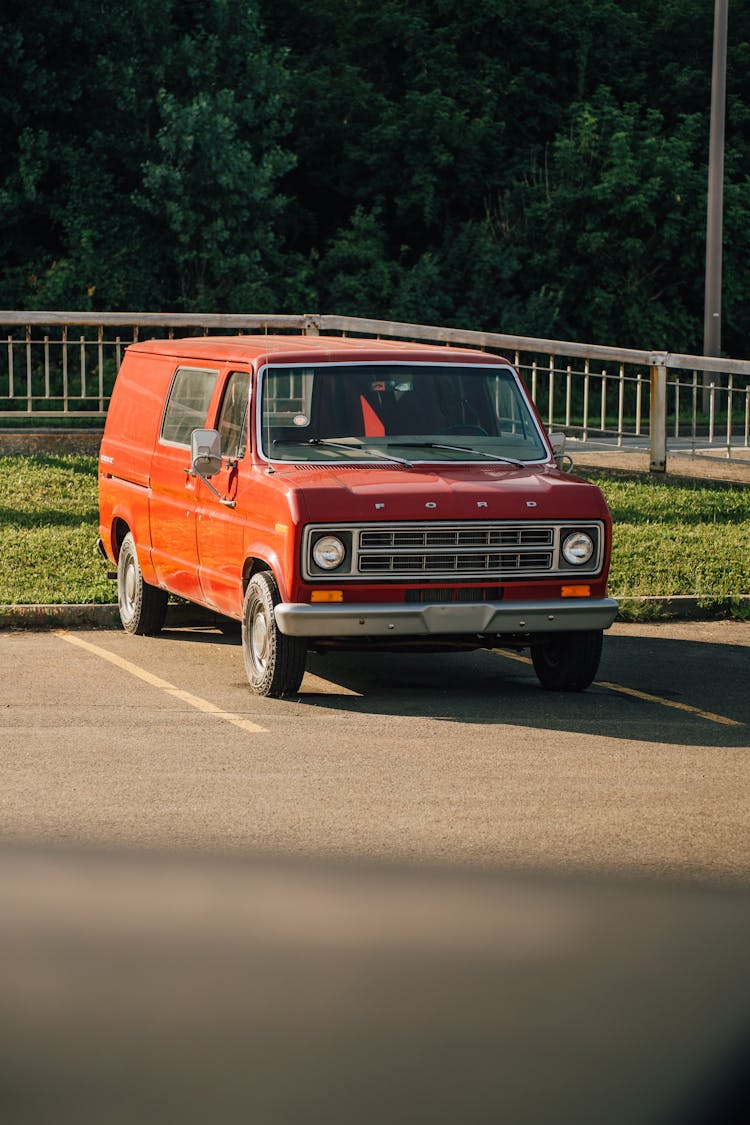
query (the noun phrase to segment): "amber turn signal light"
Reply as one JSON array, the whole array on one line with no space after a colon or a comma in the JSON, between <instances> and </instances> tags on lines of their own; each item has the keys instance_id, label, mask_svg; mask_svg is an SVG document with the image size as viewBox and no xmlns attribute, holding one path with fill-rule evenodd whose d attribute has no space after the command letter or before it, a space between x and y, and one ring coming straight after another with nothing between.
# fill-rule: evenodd
<instances>
[{"instance_id":1,"label":"amber turn signal light","mask_svg":"<svg viewBox=\"0 0 750 1125\"><path fill-rule=\"evenodd\" d=\"M561 597L591 597L591 587L587 584L582 585L564 585L561 589Z\"/></svg>"},{"instance_id":2,"label":"amber turn signal light","mask_svg":"<svg viewBox=\"0 0 750 1125\"><path fill-rule=\"evenodd\" d=\"M343 590L325 590L312 590L310 598L311 603L324 603L343 602Z\"/></svg>"}]
</instances>

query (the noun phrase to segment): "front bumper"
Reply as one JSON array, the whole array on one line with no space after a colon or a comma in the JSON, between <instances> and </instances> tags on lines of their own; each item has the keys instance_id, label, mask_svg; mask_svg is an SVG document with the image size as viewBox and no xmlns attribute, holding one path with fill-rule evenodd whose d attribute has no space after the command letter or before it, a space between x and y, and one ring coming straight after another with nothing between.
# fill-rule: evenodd
<instances>
[{"instance_id":1,"label":"front bumper","mask_svg":"<svg viewBox=\"0 0 750 1125\"><path fill-rule=\"evenodd\" d=\"M387 604L331 604L281 603L275 607L276 623L284 635L303 637L326 637L419 636L533 634L606 629L613 623L618 607L617 601L611 598L572 598L565 599L465 604Z\"/></svg>"}]
</instances>

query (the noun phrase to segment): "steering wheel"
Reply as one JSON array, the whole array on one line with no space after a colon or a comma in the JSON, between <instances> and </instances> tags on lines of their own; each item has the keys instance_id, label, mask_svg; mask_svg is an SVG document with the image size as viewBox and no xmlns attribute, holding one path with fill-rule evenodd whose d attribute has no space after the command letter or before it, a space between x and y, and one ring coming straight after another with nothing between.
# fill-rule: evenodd
<instances>
[{"instance_id":1,"label":"steering wheel","mask_svg":"<svg viewBox=\"0 0 750 1125\"><path fill-rule=\"evenodd\" d=\"M489 436L488 432L481 425L465 424L461 424L448 427L437 432L441 435Z\"/></svg>"}]
</instances>

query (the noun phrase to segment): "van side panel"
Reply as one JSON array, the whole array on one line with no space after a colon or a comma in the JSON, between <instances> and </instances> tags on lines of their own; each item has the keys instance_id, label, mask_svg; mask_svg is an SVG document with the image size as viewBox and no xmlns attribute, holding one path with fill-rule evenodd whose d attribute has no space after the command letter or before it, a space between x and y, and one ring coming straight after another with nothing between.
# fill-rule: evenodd
<instances>
[{"instance_id":1,"label":"van side panel","mask_svg":"<svg viewBox=\"0 0 750 1125\"><path fill-rule=\"evenodd\" d=\"M126 353L116 380L106 421L99 460L100 535L110 558L115 562L118 552L117 543L113 541L113 527L120 520L133 534L145 580L153 584L157 582L150 559L149 496L151 460L161 420L164 403L176 361L170 356L144 355L130 349Z\"/></svg>"},{"instance_id":2,"label":"van side panel","mask_svg":"<svg viewBox=\"0 0 750 1125\"><path fill-rule=\"evenodd\" d=\"M113 473L147 487L150 482L151 459L162 416L165 399L176 364L174 357L149 356L127 351L118 375L107 417L102 447L107 455L114 457Z\"/></svg>"}]
</instances>

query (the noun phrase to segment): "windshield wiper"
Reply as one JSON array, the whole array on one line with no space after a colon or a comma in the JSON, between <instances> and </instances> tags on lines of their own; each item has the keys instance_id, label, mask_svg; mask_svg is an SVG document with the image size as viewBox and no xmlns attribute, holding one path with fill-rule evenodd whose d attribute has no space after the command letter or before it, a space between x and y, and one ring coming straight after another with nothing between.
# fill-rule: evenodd
<instances>
[{"instance_id":1,"label":"windshield wiper","mask_svg":"<svg viewBox=\"0 0 750 1125\"><path fill-rule=\"evenodd\" d=\"M524 467L525 463L519 460L475 449L471 447L463 447L451 444L446 444L431 442L394 442L393 444L403 448L427 448L442 449L463 452L472 453L478 456L508 464L518 467Z\"/></svg>"},{"instance_id":2,"label":"windshield wiper","mask_svg":"<svg viewBox=\"0 0 750 1125\"><path fill-rule=\"evenodd\" d=\"M360 452L411 468L412 462L377 449L365 446L361 443L340 442L330 439L313 438L305 440L297 439L274 439L272 445L283 445L287 444L309 446L321 446L337 448L353 451Z\"/></svg>"}]
</instances>

